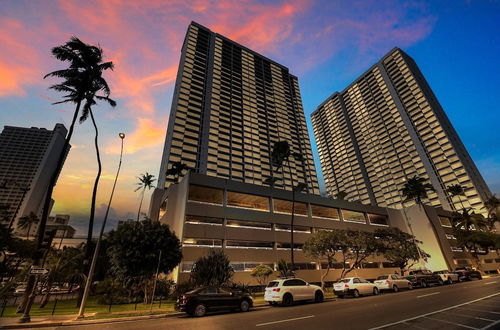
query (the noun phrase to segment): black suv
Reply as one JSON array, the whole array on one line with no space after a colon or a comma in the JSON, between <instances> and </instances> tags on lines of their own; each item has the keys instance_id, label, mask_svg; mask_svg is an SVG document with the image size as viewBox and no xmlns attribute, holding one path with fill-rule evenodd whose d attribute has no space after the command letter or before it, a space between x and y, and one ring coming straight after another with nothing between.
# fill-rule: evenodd
<instances>
[{"instance_id":1,"label":"black suv","mask_svg":"<svg viewBox=\"0 0 500 330\"><path fill-rule=\"evenodd\" d=\"M199 287L182 295L177 301L175 305L176 310L185 312L189 315L199 317L204 316L209 311L232 310L239 310L246 313L253 305L253 298L249 293L232 290L227 288L209 286L207 287Z\"/></svg>"},{"instance_id":2,"label":"black suv","mask_svg":"<svg viewBox=\"0 0 500 330\"><path fill-rule=\"evenodd\" d=\"M459 281L469 280L476 279L481 280L482 278L481 274L479 271L466 267L460 267L462 268L457 268L455 269L455 273L457 273L459 277Z\"/></svg>"}]
</instances>

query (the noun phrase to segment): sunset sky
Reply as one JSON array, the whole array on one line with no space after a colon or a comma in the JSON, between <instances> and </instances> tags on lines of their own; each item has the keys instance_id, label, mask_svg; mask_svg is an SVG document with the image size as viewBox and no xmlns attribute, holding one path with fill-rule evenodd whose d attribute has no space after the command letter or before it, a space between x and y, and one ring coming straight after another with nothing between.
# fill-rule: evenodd
<instances>
[{"instance_id":1,"label":"sunset sky","mask_svg":"<svg viewBox=\"0 0 500 330\"><path fill-rule=\"evenodd\" d=\"M182 42L189 23L194 20L290 68L291 73L298 76L307 120L317 105L335 91L341 90L393 47L400 47L416 60L492 191L500 194L500 80L500 2L484 0L395 1L321 1L305 0L283 1L208 1L171 0L43 1L0 0L0 125L52 128L59 122L69 126L74 108L72 104L51 105L62 97L46 88L58 80L42 79L47 72L66 67L49 55L51 47L62 44L73 34L88 43L101 44L107 60L115 62L115 70L105 75L112 88L112 96L119 104L113 109L103 104L94 108L102 138L100 142L103 161L103 175L99 189L97 223L102 218L116 169L119 151L119 132L126 132L124 162L113 205L110 226L115 226L118 219L134 218L139 204L139 193L134 193L136 177L146 171L158 176L160 161ZM56 202L52 213L72 214L71 224L78 230L77 235L83 234L86 226L96 165L91 121L76 126L71 150L53 196ZM148 211L149 193L142 209ZM316 149L313 142L317 168L320 173Z\"/></svg>"}]
</instances>

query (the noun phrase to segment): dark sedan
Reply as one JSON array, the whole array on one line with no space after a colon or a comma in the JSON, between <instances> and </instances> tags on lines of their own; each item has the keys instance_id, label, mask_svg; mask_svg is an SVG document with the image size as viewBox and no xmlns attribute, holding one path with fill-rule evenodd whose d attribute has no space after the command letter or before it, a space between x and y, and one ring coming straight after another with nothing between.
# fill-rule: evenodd
<instances>
[{"instance_id":1,"label":"dark sedan","mask_svg":"<svg viewBox=\"0 0 500 330\"><path fill-rule=\"evenodd\" d=\"M189 315L199 317L203 316L209 311L232 310L239 310L246 313L253 305L253 297L248 293L232 290L227 288L215 287L200 287L184 294L178 299L175 306L176 310L185 312Z\"/></svg>"},{"instance_id":2,"label":"dark sedan","mask_svg":"<svg viewBox=\"0 0 500 330\"><path fill-rule=\"evenodd\" d=\"M480 272L471 268L467 267L460 267L462 268L457 268L455 269L455 273L457 273L459 277L459 281L465 281L465 280L469 281L474 279L481 280L482 276Z\"/></svg>"}]
</instances>

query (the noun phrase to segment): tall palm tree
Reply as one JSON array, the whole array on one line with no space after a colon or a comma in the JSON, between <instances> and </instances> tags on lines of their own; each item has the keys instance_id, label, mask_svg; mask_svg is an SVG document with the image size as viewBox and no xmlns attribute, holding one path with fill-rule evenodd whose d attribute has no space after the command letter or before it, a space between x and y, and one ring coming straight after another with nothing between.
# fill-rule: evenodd
<instances>
[{"instance_id":1,"label":"tall palm tree","mask_svg":"<svg viewBox=\"0 0 500 330\"><path fill-rule=\"evenodd\" d=\"M450 195L451 196L451 200L453 201L453 197L458 197L459 199L459 201L462 207L462 209L465 209L463 202L460 196L465 196L465 192L463 187L459 184L455 184L447 187L447 191Z\"/></svg>"},{"instance_id":2,"label":"tall palm tree","mask_svg":"<svg viewBox=\"0 0 500 330\"><path fill-rule=\"evenodd\" d=\"M494 193L484 204L487 210L487 216L489 224L490 230L495 230L495 223L499 221L500 220L498 214L498 212L500 208L500 202L499 197L498 199Z\"/></svg>"},{"instance_id":3,"label":"tall palm tree","mask_svg":"<svg viewBox=\"0 0 500 330\"><path fill-rule=\"evenodd\" d=\"M414 200L417 204L422 205L422 200L428 198L427 191L435 191L434 187L430 183L426 183L426 179L416 176L408 179L404 186L401 190L401 192L405 198L403 202Z\"/></svg>"},{"instance_id":4,"label":"tall palm tree","mask_svg":"<svg viewBox=\"0 0 500 330\"><path fill-rule=\"evenodd\" d=\"M27 228L26 236L27 234L26 239L29 240L31 228L32 226L33 225L39 222L39 218L37 216L34 212L30 212L29 215L24 216L20 218L19 219L18 225L21 229L26 230Z\"/></svg>"},{"instance_id":5,"label":"tall palm tree","mask_svg":"<svg viewBox=\"0 0 500 330\"><path fill-rule=\"evenodd\" d=\"M294 158L296 161L303 162L304 159L301 153L296 152L292 152L289 143L286 141L279 141L274 144L271 154L271 159L272 165L276 166L276 171L283 168L286 161L289 169L289 175L292 187L292 197L291 228L291 255L292 273L295 269L294 258L294 229L295 207L295 193L300 191L307 190L307 186L303 183L300 183L295 187L290 164L290 158ZM273 177L267 177L265 182L273 186L277 179Z\"/></svg>"},{"instance_id":6,"label":"tall palm tree","mask_svg":"<svg viewBox=\"0 0 500 330\"><path fill-rule=\"evenodd\" d=\"M109 98L111 91L107 82L103 77L103 72L109 69L113 70L114 66L112 62L103 62L103 51L100 47L87 44L73 36L66 44L52 48L52 54L59 60L69 62L69 68L55 71L48 74L43 78L54 77L65 79L62 83L52 85L50 88L60 92L67 93L62 101L53 104L66 103L75 103L76 107L64 150L68 148L70 139L73 132L74 125L81 106L83 103L83 110L80 119L80 123L84 122L90 114L95 130L95 145L98 164L98 172L94 184L89 221L87 240L87 258L90 254L90 250L95 212L95 208L97 189L102 169L98 145L98 130L92 112L92 106L95 105L97 100L106 102L115 108L116 102ZM47 194L46 204L50 200L53 185L51 183L50 188L50 194ZM63 152L60 159L64 160L65 152ZM42 223L46 220L42 214ZM56 170L56 175L60 172Z\"/></svg>"},{"instance_id":7,"label":"tall palm tree","mask_svg":"<svg viewBox=\"0 0 500 330\"><path fill-rule=\"evenodd\" d=\"M470 209L463 209L462 212L455 212L451 218L452 225L454 229L459 230L463 230L468 233L474 229L479 230L483 230L488 228L488 224L485 218L480 214L476 213Z\"/></svg>"},{"instance_id":8,"label":"tall palm tree","mask_svg":"<svg viewBox=\"0 0 500 330\"><path fill-rule=\"evenodd\" d=\"M334 197L339 200L345 200L345 199L348 195L348 193L344 191L338 191L335 195L334 193Z\"/></svg>"},{"instance_id":9,"label":"tall palm tree","mask_svg":"<svg viewBox=\"0 0 500 330\"><path fill-rule=\"evenodd\" d=\"M180 162L173 162L171 168L166 171L166 177L173 176L174 182L174 183L178 183L180 176L182 176L184 171L190 170L189 169L189 167L185 164L179 161Z\"/></svg>"},{"instance_id":10,"label":"tall palm tree","mask_svg":"<svg viewBox=\"0 0 500 330\"><path fill-rule=\"evenodd\" d=\"M142 206L144 196L146 188L149 190L155 186L153 184L156 179L154 179L154 175L150 174L147 171L145 174L141 174L139 178L138 176L139 182L135 184L139 186L134 191L136 192L142 189L141 194L141 199L137 216L137 221L139 221L140 213Z\"/></svg>"}]
</instances>

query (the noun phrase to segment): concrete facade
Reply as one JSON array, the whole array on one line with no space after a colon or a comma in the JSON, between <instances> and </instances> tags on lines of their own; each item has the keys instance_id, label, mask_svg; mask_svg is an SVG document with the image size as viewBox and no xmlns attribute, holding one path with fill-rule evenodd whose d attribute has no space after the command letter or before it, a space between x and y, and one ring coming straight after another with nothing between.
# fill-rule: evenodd
<instances>
[{"instance_id":1,"label":"concrete facade","mask_svg":"<svg viewBox=\"0 0 500 330\"><path fill-rule=\"evenodd\" d=\"M289 227L291 215L277 209L292 200L292 193L284 190L238 182L194 173L190 173L178 184L171 185L161 198L163 206L160 215L160 221L169 225L183 243L183 262L173 273L174 280L183 281L189 277L190 266L201 256L206 255L209 248L222 248L229 257L236 271L233 280L254 285L258 283L248 274L258 264L267 264L273 267L280 258L290 262L290 232ZM294 223L295 264L300 268L297 275L311 282L319 282L322 272L320 264L306 257L300 249L309 236L317 230L356 229L372 232L384 226L395 226L406 232L410 232L404 213L400 210L330 199L310 194L297 194L296 200L303 215L296 215ZM426 208L428 216L421 207L415 205L406 211L417 239L424 242L422 248L432 256L424 266L432 270L453 269L457 266L455 260L461 256L452 251L450 243L446 237L446 231L439 222L439 216L451 216L450 212L440 209ZM382 256L374 256L351 274L371 278L400 270L387 263ZM326 280L333 281L339 277L341 269L332 269ZM323 216L317 216L319 211L328 210L333 211ZM198 196L205 196L206 201L200 201ZM497 263L491 266L495 269L499 267ZM267 211L264 203L269 203ZM384 220L386 224L379 223Z\"/></svg>"},{"instance_id":2,"label":"concrete facade","mask_svg":"<svg viewBox=\"0 0 500 330\"><path fill-rule=\"evenodd\" d=\"M0 183L2 187L0 191L0 204L8 205L8 223L10 219L14 219L13 229L18 232L17 222L20 217L28 215L33 212L40 218L49 181L56 168L58 159L62 152L67 131L63 124L56 124L53 131L35 127L29 128L6 126L0 135Z\"/></svg>"},{"instance_id":3,"label":"concrete facade","mask_svg":"<svg viewBox=\"0 0 500 330\"><path fill-rule=\"evenodd\" d=\"M461 210L464 206L486 216L485 202L491 195L490 191L423 75L413 59L400 49L396 47L342 91L333 94L311 114L323 174L327 191L332 194L342 191L348 192L348 199L368 204L402 209L404 199L400 191L407 179L416 176L426 179L435 189L424 203L449 210ZM460 184L465 190L465 196L451 197L447 190L448 186ZM414 202L405 202L406 207Z\"/></svg>"}]
</instances>

